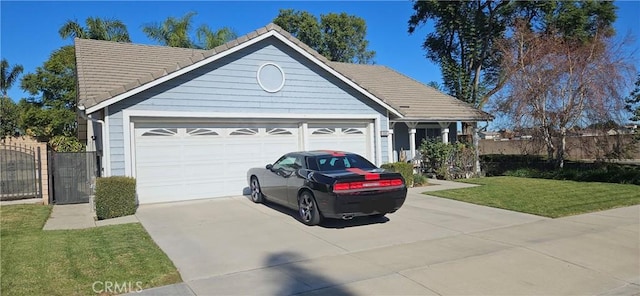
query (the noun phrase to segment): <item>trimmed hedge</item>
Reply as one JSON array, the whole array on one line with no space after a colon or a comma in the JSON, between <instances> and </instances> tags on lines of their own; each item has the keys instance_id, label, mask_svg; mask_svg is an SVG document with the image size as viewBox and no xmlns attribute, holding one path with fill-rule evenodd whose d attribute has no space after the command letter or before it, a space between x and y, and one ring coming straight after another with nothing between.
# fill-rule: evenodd
<instances>
[{"instance_id":1,"label":"trimmed hedge","mask_svg":"<svg viewBox=\"0 0 640 296\"><path fill-rule=\"evenodd\" d=\"M413 177L413 182L414 186L423 186L428 184L428 180L427 177L421 174L414 174Z\"/></svg>"},{"instance_id":2,"label":"trimmed hedge","mask_svg":"<svg viewBox=\"0 0 640 296\"><path fill-rule=\"evenodd\" d=\"M640 166L610 163L594 162L580 162L566 161L563 169L556 168L554 163L547 162L544 158L539 156L513 155L483 155L481 159L483 167L487 176L508 176L532 178L537 178L561 180L570 180L582 182L598 182L631 184L640 185Z\"/></svg>"},{"instance_id":3,"label":"trimmed hedge","mask_svg":"<svg viewBox=\"0 0 640 296\"><path fill-rule=\"evenodd\" d=\"M381 168L394 172L397 172L401 174L404 179L407 186L408 187L412 187L414 179L413 178L413 165L410 163L400 162L397 162L393 163L387 163L382 165Z\"/></svg>"},{"instance_id":4,"label":"trimmed hedge","mask_svg":"<svg viewBox=\"0 0 640 296\"><path fill-rule=\"evenodd\" d=\"M135 214L136 210L136 182L134 178L118 176L112 176L114 177L98 178L96 184L95 201L96 213L99 220L107 219Z\"/></svg>"}]
</instances>

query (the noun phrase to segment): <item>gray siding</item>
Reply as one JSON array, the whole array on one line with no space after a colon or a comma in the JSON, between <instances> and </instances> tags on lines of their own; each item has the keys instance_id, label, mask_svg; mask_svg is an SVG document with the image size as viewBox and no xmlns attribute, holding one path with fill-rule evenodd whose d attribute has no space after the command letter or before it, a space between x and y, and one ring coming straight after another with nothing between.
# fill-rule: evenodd
<instances>
[{"instance_id":1,"label":"gray siding","mask_svg":"<svg viewBox=\"0 0 640 296\"><path fill-rule=\"evenodd\" d=\"M306 115L317 114L378 114L381 130L388 129L386 110L319 67L276 39L268 39L235 53L114 104L109 107L110 162L112 175L125 175L124 156L123 121L122 110L188 111L199 112L262 113L280 113ZM258 67L267 62L275 63L283 69L286 79L285 84L281 91L272 94L261 89L256 78ZM386 160L386 141L382 141L382 149L375 154L382 153L382 161ZM380 131L375 131L378 137Z\"/></svg>"}]
</instances>

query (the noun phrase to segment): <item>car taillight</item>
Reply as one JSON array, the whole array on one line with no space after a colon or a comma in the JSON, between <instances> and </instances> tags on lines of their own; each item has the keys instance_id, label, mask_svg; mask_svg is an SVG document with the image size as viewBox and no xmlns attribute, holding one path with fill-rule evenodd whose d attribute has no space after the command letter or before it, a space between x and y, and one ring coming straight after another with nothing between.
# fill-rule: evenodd
<instances>
[{"instance_id":1,"label":"car taillight","mask_svg":"<svg viewBox=\"0 0 640 296\"><path fill-rule=\"evenodd\" d=\"M402 179L392 179L388 180L368 181L345 182L334 184L333 189L334 192L346 191L364 189L375 189L380 188L402 186L403 184Z\"/></svg>"},{"instance_id":2,"label":"car taillight","mask_svg":"<svg viewBox=\"0 0 640 296\"><path fill-rule=\"evenodd\" d=\"M336 183L334 186L334 191L340 191L349 190L349 183Z\"/></svg>"}]
</instances>

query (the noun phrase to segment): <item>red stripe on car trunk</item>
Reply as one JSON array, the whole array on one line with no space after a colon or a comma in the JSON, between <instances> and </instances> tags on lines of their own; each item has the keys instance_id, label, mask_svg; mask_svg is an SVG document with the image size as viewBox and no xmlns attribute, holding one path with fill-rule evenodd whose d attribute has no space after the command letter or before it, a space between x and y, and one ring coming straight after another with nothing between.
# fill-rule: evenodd
<instances>
[{"instance_id":1,"label":"red stripe on car trunk","mask_svg":"<svg viewBox=\"0 0 640 296\"><path fill-rule=\"evenodd\" d=\"M331 150L320 150L327 153L333 156L345 156L345 154L343 152Z\"/></svg>"},{"instance_id":2,"label":"red stripe on car trunk","mask_svg":"<svg viewBox=\"0 0 640 296\"><path fill-rule=\"evenodd\" d=\"M360 175L364 175L365 176L365 180L379 180L380 178L380 174L378 173L373 173L367 172L359 168L349 168L346 170Z\"/></svg>"}]
</instances>

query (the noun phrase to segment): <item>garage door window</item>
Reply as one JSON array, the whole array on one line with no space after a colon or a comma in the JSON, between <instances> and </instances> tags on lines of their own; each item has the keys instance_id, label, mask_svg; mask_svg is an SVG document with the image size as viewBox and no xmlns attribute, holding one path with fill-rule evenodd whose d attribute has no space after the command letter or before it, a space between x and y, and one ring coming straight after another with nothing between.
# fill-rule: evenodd
<instances>
[{"instance_id":1,"label":"garage door window","mask_svg":"<svg viewBox=\"0 0 640 296\"><path fill-rule=\"evenodd\" d=\"M186 130L188 135L193 136L214 136L219 135L218 133L210 129L202 128L187 128Z\"/></svg>"},{"instance_id":2,"label":"garage door window","mask_svg":"<svg viewBox=\"0 0 640 296\"><path fill-rule=\"evenodd\" d=\"M343 128L343 133L346 134L363 134L362 130L355 128L345 128L344 130Z\"/></svg>"},{"instance_id":3,"label":"garage door window","mask_svg":"<svg viewBox=\"0 0 640 296\"><path fill-rule=\"evenodd\" d=\"M267 130L267 134L272 135L291 135L293 134L289 131L285 129L279 128L273 128Z\"/></svg>"},{"instance_id":4,"label":"garage door window","mask_svg":"<svg viewBox=\"0 0 640 296\"><path fill-rule=\"evenodd\" d=\"M238 129L230 133L230 135L254 135L258 134L258 129L256 128L241 128L243 129Z\"/></svg>"},{"instance_id":5,"label":"garage door window","mask_svg":"<svg viewBox=\"0 0 640 296\"><path fill-rule=\"evenodd\" d=\"M173 136L177 135L177 128L173 128L165 129L167 128L162 128L160 129L156 129L150 130L142 134L142 136Z\"/></svg>"},{"instance_id":6,"label":"garage door window","mask_svg":"<svg viewBox=\"0 0 640 296\"><path fill-rule=\"evenodd\" d=\"M330 135L336 133L336 129L334 128L321 128L312 132L312 134L317 135Z\"/></svg>"}]
</instances>

